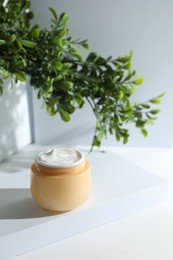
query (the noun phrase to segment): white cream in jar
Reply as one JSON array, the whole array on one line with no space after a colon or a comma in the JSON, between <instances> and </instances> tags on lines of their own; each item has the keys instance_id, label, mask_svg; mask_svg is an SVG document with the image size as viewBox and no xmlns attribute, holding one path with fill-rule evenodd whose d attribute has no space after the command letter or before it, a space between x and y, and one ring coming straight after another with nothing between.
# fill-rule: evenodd
<instances>
[{"instance_id":1,"label":"white cream in jar","mask_svg":"<svg viewBox=\"0 0 173 260\"><path fill-rule=\"evenodd\" d=\"M36 156L36 160L35 160L37 164L48 167L62 167L64 168L74 166L81 163L85 159L83 154L79 151L73 148L63 147L58 147L60 148L55 148L43 151Z\"/></svg>"}]
</instances>

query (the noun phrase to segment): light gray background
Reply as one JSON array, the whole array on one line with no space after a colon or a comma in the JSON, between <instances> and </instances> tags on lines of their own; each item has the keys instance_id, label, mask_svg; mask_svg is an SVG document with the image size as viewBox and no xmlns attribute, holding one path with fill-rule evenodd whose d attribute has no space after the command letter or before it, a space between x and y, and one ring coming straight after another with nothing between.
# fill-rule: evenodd
<instances>
[{"instance_id":1,"label":"light gray background","mask_svg":"<svg viewBox=\"0 0 173 260\"><path fill-rule=\"evenodd\" d=\"M54 0L44 1L32 1L32 7L35 12L35 22L41 23L43 27L49 27L49 20L51 16L48 10L49 5L54 7L59 14L64 11L69 13L70 17L69 27L71 35L75 38L88 39L91 47L90 49L95 51L106 57L112 55L116 57L128 53L131 49L134 53L133 60L133 66L137 71L139 76L144 76L146 82L141 86L137 87L137 92L134 97L134 101L144 101L163 92L166 92L161 108L162 110L157 121L153 126L148 127L149 133L147 139L143 137L135 127L130 126L131 132L131 138L127 146L139 146L172 147L173 125L172 111L173 109L173 81L172 77L173 69L173 2L172 0L159 1L153 0L149 1L137 0L87 0L72 0L60 1ZM73 115L70 123L66 123L62 122L58 115L54 117L49 117L44 110L41 110L41 102L38 102L34 92L33 97L34 123L35 142L45 144L63 143L72 144L90 144L91 142L94 129L95 119L88 105ZM117 143L111 136L104 144L116 146L123 144Z\"/></svg>"}]
</instances>

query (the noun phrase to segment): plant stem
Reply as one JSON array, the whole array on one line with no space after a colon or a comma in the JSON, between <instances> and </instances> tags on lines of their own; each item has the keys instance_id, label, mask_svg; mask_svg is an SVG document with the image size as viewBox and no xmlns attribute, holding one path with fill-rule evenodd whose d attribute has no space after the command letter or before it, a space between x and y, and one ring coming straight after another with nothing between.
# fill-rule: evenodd
<instances>
[{"instance_id":1,"label":"plant stem","mask_svg":"<svg viewBox=\"0 0 173 260\"><path fill-rule=\"evenodd\" d=\"M86 99L88 102L94 114L96 119L97 119L96 113L95 112L94 107L91 101L87 96ZM94 134L92 140L93 140L94 140L94 138L96 135L97 130L97 126L95 123L95 127ZM89 155L93 150L94 146L92 141L91 147L88 153Z\"/></svg>"}]
</instances>

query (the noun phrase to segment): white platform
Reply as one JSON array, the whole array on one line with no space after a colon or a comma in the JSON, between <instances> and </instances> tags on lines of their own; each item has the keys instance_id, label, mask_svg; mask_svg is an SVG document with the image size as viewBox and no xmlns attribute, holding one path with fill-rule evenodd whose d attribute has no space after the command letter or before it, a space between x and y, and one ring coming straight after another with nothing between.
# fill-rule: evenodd
<instances>
[{"instance_id":1,"label":"white platform","mask_svg":"<svg viewBox=\"0 0 173 260\"><path fill-rule=\"evenodd\" d=\"M115 220L152 206L167 199L168 197L168 189L167 182L163 179L144 169L137 166L123 158L109 153L95 153L88 157L92 167L93 183L93 193L87 202L79 208L71 212L57 215L53 215L37 206L32 199L29 191L30 175L29 170L8 176L0 178L0 259L8 259L15 256L68 237L81 232Z\"/></svg>"}]
</instances>

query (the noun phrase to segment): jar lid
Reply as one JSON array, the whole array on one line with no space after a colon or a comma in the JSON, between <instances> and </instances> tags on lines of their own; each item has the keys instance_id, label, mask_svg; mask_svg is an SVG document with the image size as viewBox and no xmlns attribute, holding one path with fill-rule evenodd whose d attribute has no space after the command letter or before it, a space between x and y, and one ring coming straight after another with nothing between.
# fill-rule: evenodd
<instances>
[{"instance_id":1,"label":"jar lid","mask_svg":"<svg viewBox=\"0 0 173 260\"><path fill-rule=\"evenodd\" d=\"M65 168L74 166L79 164L83 162L85 158L83 153L80 151L76 149L67 147L56 147L58 148L53 148L40 152L36 157L35 162L39 165L52 168Z\"/></svg>"}]
</instances>

